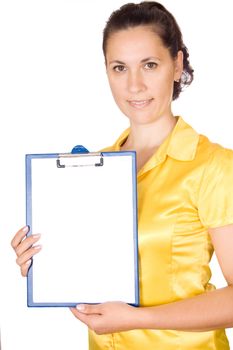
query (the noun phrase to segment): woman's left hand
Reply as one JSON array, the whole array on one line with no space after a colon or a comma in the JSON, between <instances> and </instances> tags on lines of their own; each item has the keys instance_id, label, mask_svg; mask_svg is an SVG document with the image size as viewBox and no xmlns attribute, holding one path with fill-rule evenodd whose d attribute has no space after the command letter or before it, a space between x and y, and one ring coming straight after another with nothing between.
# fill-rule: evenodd
<instances>
[{"instance_id":1,"label":"woman's left hand","mask_svg":"<svg viewBox=\"0 0 233 350\"><path fill-rule=\"evenodd\" d=\"M134 329L139 328L140 322L140 318L138 314L140 313L140 308L134 307L129 305L122 302L107 302L107 303L91 305L89 304L80 304L75 308L71 308L71 311L74 315L77 318L88 326L93 331L98 334L104 334L117 332L126 331Z\"/></svg>"}]
</instances>

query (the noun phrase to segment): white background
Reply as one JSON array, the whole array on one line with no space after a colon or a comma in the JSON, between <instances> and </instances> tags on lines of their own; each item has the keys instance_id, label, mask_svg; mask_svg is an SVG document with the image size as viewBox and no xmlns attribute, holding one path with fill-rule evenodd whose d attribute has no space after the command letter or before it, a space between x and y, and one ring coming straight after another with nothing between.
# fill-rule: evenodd
<instances>
[{"instance_id":1,"label":"white background","mask_svg":"<svg viewBox=\"0 0 233 350\"><path fill-rule=\"evenodd\" d=\"M83 144L90 150L94 151L111 144L128 124L126 119L118 110L113 101L108 87L101 48L102 30L110 13L125 2L118 0L92 0L86 1L68 0L0 0L0 142L1 162L0 201L1 205L0 222L0 277L1 304L0 313L0 323L2 330L2 350L28 350L55 349L84 350L88 349L86 328L77 321L67 309L27 309L26 304L26 280L20 276L13 252L10 247L10 240L18 228L25 224L24 153L69 152L74 145ZM182 29L185 42L189 49L192 64L195 69L195 81L174 104L174 113L181 115L199 132L207 135L210 139L233 149L232 126L232 91L233 69L232 33L233 29L231 5L231 0L216 1L186 0L164 0L163 4L175 15ZM214 259L213 264L213 280L218 287L226 285ZM228 330L230 341L233 345L232 330Z\"/></svg>"}]
</instances>

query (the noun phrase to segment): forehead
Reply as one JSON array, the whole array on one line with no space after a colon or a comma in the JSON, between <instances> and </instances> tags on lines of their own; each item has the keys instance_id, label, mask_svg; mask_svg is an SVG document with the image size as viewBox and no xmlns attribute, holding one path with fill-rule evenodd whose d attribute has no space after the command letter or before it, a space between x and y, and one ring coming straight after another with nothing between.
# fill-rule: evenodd
<instances>
[{"instance_id":1,"label":"forehead","mask_svg":"<svg viewBox=\"0 0 233 350\"><path fill-rule=\"evenodd\" d=\"M145 26L139 26L117 31L113 33L109 36L107 44L106 55L107 61L118 58L119 59L126 60L132 57L142 56L145 57L158 56L163 57L169 55L168 49L164 46L162 41L160 37L151 27Z\"/></svg>"}]
</instances>

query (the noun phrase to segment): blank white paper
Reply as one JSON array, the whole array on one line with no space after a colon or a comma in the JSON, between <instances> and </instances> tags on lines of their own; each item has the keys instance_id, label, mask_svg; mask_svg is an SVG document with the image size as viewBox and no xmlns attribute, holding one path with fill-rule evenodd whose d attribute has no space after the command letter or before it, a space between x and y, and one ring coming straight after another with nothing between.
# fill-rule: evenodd
<instances>
[{"instance_id":1,"label":"blank white paper","mask_svg":"<svg viewBox=\"0 0 233 350\"><path fill-rule=\"evenodd\" d=\"M96 303L115 300L130 303L135 303L135 281L137 277L135 247L135 211L133 205L133 193L134 189L132 170L132 156L112 156L104 156L104 166L90 166L57 168L56 158L32 158L31 163L31 219L32 233L41 233L42 251L33 258L33 303L77 303L81 302Z\"/></svg>"}]
</instances>

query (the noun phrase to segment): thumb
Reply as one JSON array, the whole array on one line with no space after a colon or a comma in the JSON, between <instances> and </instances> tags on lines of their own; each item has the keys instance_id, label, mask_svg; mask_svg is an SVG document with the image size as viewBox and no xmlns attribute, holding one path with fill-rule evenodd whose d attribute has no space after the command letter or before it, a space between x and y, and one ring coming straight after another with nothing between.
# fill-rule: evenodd
<instances>
[{"instance_id":1,"label":"thumb","mask_svg":"<svg viewBox=\"0 0 233 350\"><path fill-rule=\"evenodd\" d=\"M101 304L78 304L77 306L76 304L76 309L80 312L86 314L99 314L100 316L101 312Z\"/></svg>"}]
</instances>

